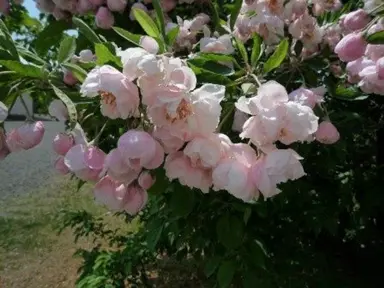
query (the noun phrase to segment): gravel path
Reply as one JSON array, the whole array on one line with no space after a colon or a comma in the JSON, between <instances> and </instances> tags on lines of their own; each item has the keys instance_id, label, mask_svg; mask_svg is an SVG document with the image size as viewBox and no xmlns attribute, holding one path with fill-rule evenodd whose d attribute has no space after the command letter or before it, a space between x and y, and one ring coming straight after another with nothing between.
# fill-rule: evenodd
<instances>
[{"instance_id":1,"label":"gravel path","mask_svg":"<svg viewBox=\"0 0 384 288\"><path fill-rule=\"evenodd\" d=\"M10 196L17 196L21 194L25 194L33 191L52 182L54 178L58 175L52 167L52 163L55 158L54 152L52 150L52 140L58 131L64 131L64 124L60 122L45 121L45 134L42 142L36 147L30 150L17 153L13 153L0 162L0 200ZM16 122L6 122L5 125L6 130L7 130L21 126L23 122L14 121Z\"/></svg>"}]
</instances>

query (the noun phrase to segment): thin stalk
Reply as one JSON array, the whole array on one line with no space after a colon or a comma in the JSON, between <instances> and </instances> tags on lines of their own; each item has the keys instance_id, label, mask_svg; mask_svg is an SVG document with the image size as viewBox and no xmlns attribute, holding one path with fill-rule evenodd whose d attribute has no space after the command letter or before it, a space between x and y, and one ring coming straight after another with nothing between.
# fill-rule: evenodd
<instances>
[{"instance_id":1,"label":"thin stalk","mask_svg":"<svg viewBox=\"0 0 384 288\"><path fill-rule=\"evenodd\" d=\"M93 140L89 143L92 145L97 145L100 138L106 127L108 123L108 121L106 121L99 132L94 139L95 140Z\"/></svg>"},{"instance_id":2,"label":"thin stalk","mask_svg":"<svg viewBox=\"0 0 384 288\"><path fill-rule=\"evenodd\" d=\"M255 74L250 74L251 76L255 81L258 85L260 88L261 84L261 83L258 78Z\"/></svg>"},{"instance_id":3,"label":"thin stalk","mask_svg":"<svg viewBox=\"0 0 384 288\"><path fill-rule=\"evenodd\" d=\"M227 121L234 110L235 106L234 104L233 106L229 108L227 112L220 123L219 124L217 130L220 131L221 131L222 127L226 121Z\"/></svg>"}]
</instances>

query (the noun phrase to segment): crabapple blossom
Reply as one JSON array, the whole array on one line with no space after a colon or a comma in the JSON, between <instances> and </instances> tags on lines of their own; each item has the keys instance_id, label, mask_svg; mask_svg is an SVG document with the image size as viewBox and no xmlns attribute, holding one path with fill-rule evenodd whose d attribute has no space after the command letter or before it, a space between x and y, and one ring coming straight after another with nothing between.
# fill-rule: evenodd
<instances>
[{"instance_id":1,"label":"crabapple blossom","mask_svg":"<svg viewBox=\"0 0 384 288\"><path fill-rule=\"evenodd\" d=\"M118 146L117 148L120 153L122 158L128 166L135 170L140 171L142 167L148 169L154 169L159 167L163 163L164 159L164 150L160 143L154 139L151 135L146 132L137 130L129 130L120 137L118 141Z\"/></svg>"},{"instance_id":2,"label":"crabapple blossom","mask_svg":"<svg viewBox=\"0 0 384 288\"><path fill-rule=\"evenodd\" d=\"M342 3L339 1L341 0L312 0L313 6L312 10L313 10L314 15L318 16L324 13L325 12L331 11L335 11L339 10L342 6Z\"/></svg>"},{"instance_id":3,"label":"crabapple blossom","mask_svg":"<svg viewBox=\"0 0 384 288\"><path fill-rule=\"evenodd\" d=\"M142 189L147 190L152 187L155 182L156 179L147 171L143 171L140 175L138 179L138 183Z\"/></svg>"},{"instance_id":4,"label":"crabapple blossom","mask_svg":"<svg viewBox=\"0 0 384 288\"><path fill-rule=\"evenodd\" d=\"M112 11L122 12L124 11L127 4L127 0L107 0L107 5L109 10Z\"/></svg>"},{"instance_id":5,"label":"crabapple blossom","mask_svg":"<svg viewBox=\"0 0 384 288\"><path fill-rule=\"evenodd\" d=\"M146 204L148 197L147 192L141 188L135 185L128 186L120 183L114 180L108 176L104 176L95 186L94 189L94 194L96 201L102 204L107 206L108 209L115 211L126 211L128 214L133 215L137 214Z\"/></svg>"},{"instance_id":6,"label":"crabapple blossom","mask_svg":"<svg viewBox=\"0 0 384 288\"><path fill-rule=\"evenodd\" d=\"M99 28L106 29L110 29L114 24L114 17L110 10L107 8L103 6L101 6L98 10L96 14L95 20L96 24Z\"/></svg>"},{"instance_id":7,"label":"crabapple blossom","mask_svg":"<svg viewBox=\"0 0 384 288\"><path fill-rule=\"evenodd\" d=\"M258 190L252 181L251 170L252 166L257 160L255 152L250 146L242 143L240 143L231 145L231 152L232 156L222 159L214 169L212 174L213 184L213 190L225 190L234 196L246 202L249 202L258 198L259 194Z\"/></svg>"},{"instance_id":8,"label":"crabapple blossom","mask_svg":"<svg viewBox=\"0 0 384 288\"><path fill-rule=\"evenodd\" d=\"M347 62L353 61L363 56L366 48L367 47L367 43L363 37L364 36L360 33L352 33L347 35L343 38L341 40L336 46L335 48L335 52L342 61Z\"/></svg>"},{"instance_id":9,"label":"crabapple blossom","mask_svg":"<svg viewBox=\"0 0 384 288\"><path fill-rule=\"evenodd\" d=\"M89 146L82 144L77 144L68 151L65 156L64 162L71 172L73 173L79 178L85 181L97 181L100 177L100 173L102 172L104 161L106 156L104 152L95 146Z\"/></svg>"},{"instance_id":10,"label":"crabapple blossom","mask_svg":"<svg viewBox=\"0 0 384 288\"><path fill-rule=\"evenodd\" d=\"M366 57L362 57L358 59L353 61L352 61L347 64L346 69L348 76L348 82L353 83L357 83L362 79L359 75L360 72L365 68L369 66L373 66L374 62Z\"/></svg>"},{"instance_id":11,"label":"crabapple blossom","mask_svg":"<svg viewBox=\"0 0 384 288\"><path fill-rule=\"evenodd\" d=\"M103 115L112 119L120 118L125 119L131 116L136 116L138 112L139 100L140 102L137 86L128 79L125 75L109 65L106 65L94 68L87 76L82 85L80 91L83 96L88 97L95 97L100 94L101 98L101 112Z\"/></svg>"},{"instance_id":12,"label":"crabapple blossom","mask_svg":"<svg viewBox=\"0 0 384 288\"><path fill-rule=\"evenodd\" d=\"M54 163L54 167L56 171L62 175L66 175L66 174L70 173L70 172L69 168L65 165L64 156L60 155L56 158L56 159Z\"/></svg>"},{"instance_id":13,"label":"crabapple blossom","mask_svg":"<svg viewBox=\"0 0 384 288\"><path fill-rule=\"evenodd\" d=\"M234 53L234 49L232 45L231 38L230 34L225 34L218 37L210 37L209 34L209 30L208 33L204 33L204 37L200 39L200 51L202 52L211 53L226 54L230 54Z\"/></svg>"},{"instance_id":14,"label":"crabapple blossom","mask_svg":"<svg viewBox=\"0 0 384 288\"><path fill-rule=\"evenodd\" d=\"M67 70L64 73L63 82L68 85L71 86L75 85L78 81L76 77L75 77L71 71Z\"/></svg>"},{"instance_id":15,"label":"crabapple blossom","mask_svg":"<svg viewBox=\"0 0 384 288\"><path fill-rule=\"evenodd\" d=\"M320 103L323 101L323 97L325 93L325 91L312 89L307 89L303 87L300 88L291 92L288 96L290 101L293 101L309 107L312 109L314 108L316 104ZM321 88L323 87L318 87Z\"/></svg>"},{"instance_id":16,"label":"crabapple blossom","mask_svg":"<svg viewBox=\"0 0 384 288\"><path fill-rule=\"evenodd\" d=\"M52 143L53 149L58 155L60 155L65 156L65 155L74 145L74 139L72 135L63 133L58 133L54 138Z\"/></svg>"},{"instance_id":17,"label":"crabapple blossom","mask_svg":"<svg viewBox=\"0 0 384 288\"><path fill-rule=\"evenodd\" d=\"M339 139L340 135L338 131L334 125L329 121L328 122L327 120L320 123L315 135L317 141L323 144L332 144L336 143Z\"/></svg>"},{"instance_id":18,"label":"crabapple blossom","mask_svg":"<svg viewBox=\"0 0 384 288\"><path fill-rule=\"evenodd\" d=\"M378 79L383 80L384 80L384 57L383 57L378 60L377 60L376 64L376 68L378 75Z\"/></svg>"},{"instance_id":19,"label":"crabapple blossom","mask_svg":"<svg viewBox=\"0 0 384 288\"><path fill-rule=\"evenodd\" d=\"M295 180L300 178L305 175L303 168L299 160L303 160L293 149L275 149L258 159L258 161L253 165L251 173L253 182L266 199L267 198L280 194L281 190L277 188L277 184L286 182L289 180Z\"/></svg>"},{"instance_id":20,"label":"crabapple blossom","mask_svg":"<svg viewBox=\"0 0 384 288\"><path fill-rule=\"evenodd\" d=\"M309 49L313 49L313 47L322 42L323 32L318 25L316 19L308 14L309 13L304 13L304 14L291 23L289 27L289 33L296 39L301 40L305 48Z\"/></svg>"},{"instance_id":21,"label":"crabapple blossom","mask_svg":"<svg viewBox=\"0 0 384 288\"><path fill-rule=\"evenodd\" d=\"M155 126L152 135L156 140L160 142L164 149L165 153L169 154L170 153L175 152L181 149L185 143L184 139L179 138L176 136L172 135L168 127L159 127Z\"/></svg>"},{"instance_id":22,"label":"crabapple blossom","mask_svg":"<svg viewBox=\"0 0 384 288\"><path fill-rule=\"evenodd\" d=\"M7 135L6 141L8 147L11 152L17 152L30 149L38 145L42 141L45 131L43 122L39 121L31 123L27 123L17 128L11 130Z\"/></svg>"},{"instance_id":23,"label":"crabapple blossom","mask_svg":"<svg viewBox=\"0 0 384 288\"><path fill-rule=\"evenodd\" d=\"M358 9L342 16L341 21L341 25L344 30L349 33L352 32L362 29L370 22L370 17L368 13L362 9Z\"/></svg>"}]
</instances>

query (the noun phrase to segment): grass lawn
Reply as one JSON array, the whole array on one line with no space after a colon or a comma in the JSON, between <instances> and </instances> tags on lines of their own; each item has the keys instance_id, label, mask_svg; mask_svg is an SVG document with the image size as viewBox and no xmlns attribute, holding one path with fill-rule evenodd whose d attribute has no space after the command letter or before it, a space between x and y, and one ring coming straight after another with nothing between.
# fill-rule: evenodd
<instances>
[{"instance_id":1,"label":"grass lawn","mask_svg":"<svg viewBox=\"0 0 384 288\"><path fill-rule=\"evenodd\" d=\"M77 193L76 182L65 178L60 178L39 190L20 197L14 197L0 203L0 287L30 288L53 287L74 287L80 260L72 257L76 249L80 247L86 248L91 246L85 241L74 244L72 235L70 230L64 231L61 235L57 235L59 213L61 209L85 209L93 214L108 216L108 211L94 203L91 187L86 185Z\"/></svg>"}]
</instances>

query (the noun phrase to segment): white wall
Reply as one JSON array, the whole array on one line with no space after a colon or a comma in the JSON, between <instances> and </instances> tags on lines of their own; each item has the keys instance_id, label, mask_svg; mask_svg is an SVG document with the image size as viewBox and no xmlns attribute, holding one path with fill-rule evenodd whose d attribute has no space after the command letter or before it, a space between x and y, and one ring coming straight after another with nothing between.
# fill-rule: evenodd
<instances>
[{"instance_id":1,"label":"white wall","mask_svg":"<svg viewBox=\"0 0 384 288\"><path fill-rule=\"evenodd\" d=\"M27 115L24 107L21 102L20 97L19 97L12 108L9 113L11 115ZM33 115L33 101L29 94L23 94L23 96L22 96L25 102L29 112L30 113Z\"/></svg>"}]
</instances>

